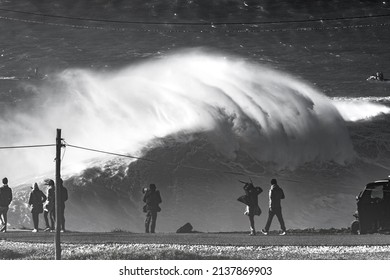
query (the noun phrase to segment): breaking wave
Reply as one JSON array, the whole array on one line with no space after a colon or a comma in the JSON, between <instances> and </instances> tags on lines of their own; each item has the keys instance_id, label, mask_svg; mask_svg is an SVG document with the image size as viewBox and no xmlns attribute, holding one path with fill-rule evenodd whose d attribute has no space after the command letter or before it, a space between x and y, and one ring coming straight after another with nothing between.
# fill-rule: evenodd
<instances>
[{"instance_id":1,"label":"breaking wave","mask_svg":"<svg viewBox=\"0 0 390 280\"><path fill-rule=\"evenodd\" d=\"M55 128L61 128L66 141L72 144L116 152L136 154L153 139L177 134L192 135L199 132L206 133L219 152L229 158L234 158L237 151L244 151L258 160L271 162L280 168L293 168L309 161L332 161L343 164L354 158L354 152L344 120L355 120L345 112L357 107L372 106L375 116L378 112L389 113L389 108L373 106L370 102L362 101L358 104L348 101L331 100L313 88L285 73L233 57L196 51L175 54L136 64L120 70L107 73L78 69L66 70L34 90L36 98L34 103L3 113L1 120L1 143L23 144L28 143L54 142ZM53 151L30 151L17 155L25 167L34 172L39 172L52 167ZM63 163L74 166L97 155L89 152L69 150Z\"/></svg>"},{"instance_id":2,"label":"breaking wave","mask_svg":"<svg viewBox=\"0 0 390 280\"><path fill-rule=\"evenodd\" d=\"M365 120L370 119L377 116L381 114L390 114L390 108L380 103L389 103L390 97L360 97L358 98L340 97L337 98L333 98L333 103L336 107L343 118L347 121L353 121Z\"/></svg>"}]
</instances>

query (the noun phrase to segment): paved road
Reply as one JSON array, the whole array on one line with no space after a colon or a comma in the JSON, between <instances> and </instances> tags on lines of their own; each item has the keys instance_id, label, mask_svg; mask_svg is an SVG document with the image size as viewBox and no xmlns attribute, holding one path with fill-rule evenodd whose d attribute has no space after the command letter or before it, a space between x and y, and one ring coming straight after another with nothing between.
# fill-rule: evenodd
<instances>
[{"instance_id":1,"label":"paved road","mask_svg":"<svg viewBox=\"0 0 390 280\"><path fill-rule=\"evenodd\" d=\"M106 243L115 243L164 244L215 245L254 246L345 246L368 245L390 245L390 235L384 234L353 235L349 234L311 234L297 233L284 236L273 235L263 236L265 235L249 236L245 233L196 233L186 234L164 233L150 234L118 232L103 233L91 232L67 232L61 234L61 242L68 243L83 243L87 244ZM54 242L54 233L41 232L35 233L28 231L9 231L6 233L0 233L0 240L27 242L42 242L47 243Z\"/></svg>"}]
</instances>

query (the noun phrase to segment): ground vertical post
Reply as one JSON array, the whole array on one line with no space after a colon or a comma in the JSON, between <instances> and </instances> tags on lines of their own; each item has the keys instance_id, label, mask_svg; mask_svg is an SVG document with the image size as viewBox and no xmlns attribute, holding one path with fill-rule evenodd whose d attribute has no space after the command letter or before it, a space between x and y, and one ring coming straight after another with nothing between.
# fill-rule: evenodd
<instances>
[{"instance_id":1,"label":"ground vertical post","mask_svg":"<svg viewBox=\"0 0 390 280\"><path fill-rule=\"evenodd\" d=\"M61 133L61 129L57 129L56 148L56 171L55 182L56 180L55 187L55 209L56 223L55 246L55 259L57 260L61 260L61 247L60 240L61 220L62 218L60 214L61 200L61 188L60 184L61 176L60 172L61 168L61 150L62 142Z\"/></svg>"}]
</instances>

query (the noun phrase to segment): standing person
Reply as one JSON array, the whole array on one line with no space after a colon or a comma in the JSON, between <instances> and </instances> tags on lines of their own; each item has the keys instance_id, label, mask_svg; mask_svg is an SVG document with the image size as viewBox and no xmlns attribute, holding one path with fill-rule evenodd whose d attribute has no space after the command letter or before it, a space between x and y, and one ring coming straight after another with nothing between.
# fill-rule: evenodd
<instances>
[{"instance_id":1,"label":"standing person","mask_svg":"<svg viewBox=\"0 0 390 280\"><path fill-rule=\"evenodd\" d=\"M54 181L50 179L47 183L48 187L47 194L47 200L45 205L44 206L44 216L46 227L45 231L54 231L55 227L55 194ZM49 217L50 219L50 225L49 222Z\"/></svg>"},{"instance_id":2,"label":"standing person","mask_svg":"<svg viewBox=\"0 0 390 280\"><path fill-rule=\"evenodd\" d=\"M65 209L65 203L68 199L68 192L66 188L64 187L62 178L59 181L59 189L61 193L61 201L59 206L60 208L60 222L61 222L60 226L61 232L65 232L65 213L64 215Z\"/></svg>"},{"instance_id":3,"label":"standing person","mask_svg":"<svg viewBox=\"0 0 390 280\"><path fill-rule=\"evenodd\" d=\"M2 181L4 185L0 187L0 219L3 225L0 230L0 232L6 232L7 230L7 213L11 202L13 197L12 196L12 191L10 187L8 185L8 180L5 176Z\"/></svg>"},{"instance_id":4,"label":"standing person","mask_svg":"<svg viewBox=\"0 0 390 280\"><path fill-rule=\"evenodd\" d=\"M145 193L143 199L143 200L146 204L144 207L144 211L146 212L145 229L145 233L149 233L149 225L150 227L150 231L151 233L155 233L155 229L157 216L157 212L161 212L161 207L160 209L159 205L162 201L161 198L160 193L156 188L155 184L150 184L149 188Z\"/></svg>"},{"instance_id":5,"label":"standing person","mask_svg":"<svg viewBox=\"0 0 390 280\"><path fill-rule=\"evenodd\" d=\"M45 194L40 190L37 183L34 183L32 187L32 192L31 192L28 204L32 206L31 211L33 220L34 228L32 232L38 232L39 228L39 214L43 213L43 204L46 200L47 198Z\"/></svg>"},{"instance_id":6,"label":"standing person","mask_svg":"<svg viewBox=\"0 0 390 280\"><path fill-rule=\"evenodd\" d=\"M265 227L262 231L263 235L267 235L274 216L275 215L276 215L279 221L281 227L282 233L281 231L280 235L286 235L286 229L282 214L281 203L281 199L284 199L285 197L283 190L278 186L277 181L276 179L272 179L271 182L271 187L269 193L269 213L267 222Z\"/></svg>"},{"instance_id":7,"label":"standing person","mask_svg":"<svg viewBox=\"0 0 390 280\"><path fill-rule=\"evenodd\" d=\"M253 183L246 183L243 188L244 188L247 204L247 209L244 214L248 216L249 217L250 225L250 235L252 236L256 235L255 225L254 218L255 215L260 216L261 214L261 210L258 204L258 196L263 190L259 187L254 187Z\"/></svg>"}]
</instances>

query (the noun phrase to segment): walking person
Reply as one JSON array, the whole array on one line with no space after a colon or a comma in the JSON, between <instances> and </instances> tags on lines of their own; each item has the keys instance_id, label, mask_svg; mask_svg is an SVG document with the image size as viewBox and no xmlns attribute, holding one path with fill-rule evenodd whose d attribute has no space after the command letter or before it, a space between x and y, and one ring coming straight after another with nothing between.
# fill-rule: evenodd
<instances>
[{"instance_id":1,"label":"walking person","mask_svg":"<svg viewBox=\"0 0 390 280\"><path fill-rule=\"evenodd\" d=\"M285 197L283 190L279 186L276 179L272 179L271 181L271 185L269 193L269 210L268 219L265 227L262 231L263 235L267 235L272 222L274 216L276 215L279 221L280 225L282 231L281 231L280 235L286 235L286 229L282 214L281 201L281 199L284 199Z\"/></svg>"},{"instance_id":2,"label":"walking person","mask_svg":"<svg viewBox=\"0 0 390 280\"><path fill-rule=\"evenodd\" d=\"M2 225L0 229L0 232L6 232L7 230L7 215L9 207L10 204L13 198L12 195L12 191L10 187L8 185L8 180L5 176L2 181L3 185L0 188L0 221Z\"/></svg>"},{"instance_id":3,"label":"walking person","mask_svg":"<svg viewBox=\"0 0 390 280\"><path fill-rule=\"evenodd\" d=\"M149 227L150 229L150 233L155 233L156 221L157 217L157 213L161 211L161 209L159 205L162 201L160 193L156 188L155 184L150 184L149 189L145 191L144 195L143 200L146 204L144 207L144 212L146 212L145 228L145 232L149 234Z\"/></svg>"},{"instance_id":4,"label":"walking person","mask_svg":"<svg viewBox=\"0 0 390 280\"><path fill-rule=\"evenodd\" d=\"M244 203L247 205L246 210L244 214L248 216L249 217L250 225L250 235L252 236L256 235L254 216L256 215L259 216L261 215L261 210L258 204L258 196L263 190L259 187L254 187L253 183L246 183L243 188L244 188L245 194L244 199Z\"/></svg>"},{"instance_id":5,"label":"walking person","mask_svg":"<svg viewBox=\"0 0 390 280\"><path fill-rule=\"evenodd\" d=\"M46 226L45 231L54 231L55 227L55 194L54 181L50 179L47 183L48 187L47 194L47 200L44 206L44 218ZM49 218L50 220L50 225L49 222Z\"/></svg>"},{"instance_id":6,"label":"walking person","mask_svg":"<svg viewBox=\"0 0 390 280\"><path fill-rule=\"evenodd\" d=\"M31 206L31 211L33 220L34 228L31 232L38 232L39 228L39 214L43 213L43 204L46 200L47 198L45 194L40 190L37 183L34 183L32 187L32 192L31 192L28 204Z\"/></svg>"},{"instance_id":7,"label":"walking person","mask_svg":"<svg viewBox=\"0 0 390 280\"><path fill-rule=\"evenodd\" d=\"M59 207L61 208L59 210L60 214L60 228L61 232L65 232L65 203L68 199L68 192L66 188L64 187L62 178L59 181L59 190L61 193L60 199L61 199Z\"/></svg>"}]
</instances>

